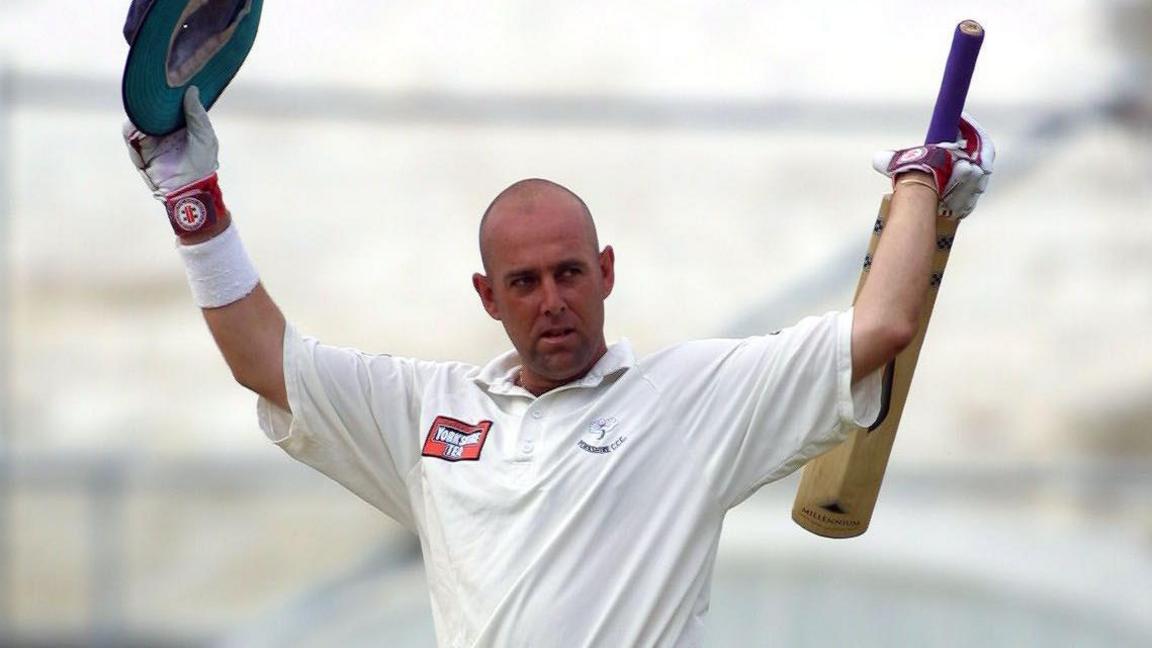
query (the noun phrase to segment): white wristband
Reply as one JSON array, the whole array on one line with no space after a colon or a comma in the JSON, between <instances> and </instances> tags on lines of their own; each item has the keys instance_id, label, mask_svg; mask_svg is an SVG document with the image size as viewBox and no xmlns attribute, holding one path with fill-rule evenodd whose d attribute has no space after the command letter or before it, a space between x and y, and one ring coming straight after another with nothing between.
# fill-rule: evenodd
<instances>
[{"instance_id":1,"label":"white wristband","mask_svg":"<svg viewBox=\"0 0 1152 648\"><path fill-rule=\"evenodd\" d=\"M205 242L193 245L176 245L184 262L186 273L195 303L202 308L217 308L233 303L250 294L259 282L259 277L244 248L234 224L230 224L224 231Z\"/></svg>"}]
</instances>

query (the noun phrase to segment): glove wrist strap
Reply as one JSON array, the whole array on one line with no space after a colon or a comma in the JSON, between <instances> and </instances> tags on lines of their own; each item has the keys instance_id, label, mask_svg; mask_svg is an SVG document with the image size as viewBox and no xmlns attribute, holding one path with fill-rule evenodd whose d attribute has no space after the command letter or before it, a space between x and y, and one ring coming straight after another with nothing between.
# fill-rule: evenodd
<instances>
[{"instance_id":1,"label":"glove wrist strap","mask_svg":"<svg viewBox=\"0 0 1152 648\"><path fill-rule=\"evenodd\" d=\"M175 190L164 197L164 201L169 220L175 234L181 238L189 237L216 224L222 214L226 212L216 173L213 173L207 177Z\"/></svg>"},{"instance_id":2,"label":"glove wrist strap","mask_svg":"<svg viewBox=\"0 0 1152 648\"><path fill-rule=\"evenodd\" d=\"M932 144L896 151L888 165L887 174L895 181L898 175L904 172L916 170L932 174L937 196L943 196L953 170L953 161L951 153L945 149Z\"/></svg>"}]
</instances>

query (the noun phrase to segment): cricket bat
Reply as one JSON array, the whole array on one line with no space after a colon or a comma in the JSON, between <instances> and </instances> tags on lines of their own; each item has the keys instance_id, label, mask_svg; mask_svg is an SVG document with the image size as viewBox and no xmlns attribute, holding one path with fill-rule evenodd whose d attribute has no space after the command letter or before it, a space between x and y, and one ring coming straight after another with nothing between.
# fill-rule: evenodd
<instances>
[{"instance_id":1,"label":"cricket bat","mask_svg":"<svg viewBox=\"0 0 1152 648\"><path fill-rule=\"evenodd\" d=\"M936 244L928 293L921 311L918 333L910 344L884 369L881 412L876 422L869 427L852 430L844 442L806 464L791 514L796 523L815 534L832 538L857 537L868 529L921 349L959 222L938 215L936 222ZM961 113L984 34L983 27L973 20L966 20L957 25L925 144L956 140ZM884 230L891 194L883 197L856 292L857 296L867 277L873 256Z\"/></svg>"}]
</instances>

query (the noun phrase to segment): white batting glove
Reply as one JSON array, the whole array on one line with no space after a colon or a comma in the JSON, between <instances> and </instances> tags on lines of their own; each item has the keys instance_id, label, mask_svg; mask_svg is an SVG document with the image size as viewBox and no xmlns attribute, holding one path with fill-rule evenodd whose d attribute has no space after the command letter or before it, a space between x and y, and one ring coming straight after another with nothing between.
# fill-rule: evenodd
<instances>
[{"instance_id":1,"label":"white batting glove","mask_svg":"<svg viewBox=\"0 0 1152 648\"><path fill-rule=\"evenodd\" d=\"M183 102L187 126L166 136L158 138L142 133L129 121L125 121L123 133L131 159L156 197L161 200L169 193L207 177L218 170L218 142L206 112L200 102L198 89L194 85L186 91Z\"/></svg>"},{"instance_id":2,"label":"white batting glove","mask_svg":"<svg viewBox=\"0 0 1152 648\"><path fill-rule=\"evenodd\" d=\"M927 172L933 176L940 201L940 213L950 218L959 220L964 218L973 211L979 198L985 191L993 166L996 154L994 144L985 131L965 112L959 125L960 139L956 142L945 142L892 151L881 151L873 156L873 167L879 172L895 180L899 174L913 170Z\"/></svg>"},{"instance_id":3,"label":"white batting glove","mask_svg":"<svg viewBox=\"0 0 1152 648\"><path fill-rule=\"evenodd\" d=\"M198 88L191 86L182 98L187 127L163 137L156 137L144 134L130 122L124 123L123 134L131 159L155 197L165 203L175 233L179 236L187 236L214 224L226 210L217 182L216 173L218 166L218 142L206 111L200 102Z\"/></svg>"}]
</instances>

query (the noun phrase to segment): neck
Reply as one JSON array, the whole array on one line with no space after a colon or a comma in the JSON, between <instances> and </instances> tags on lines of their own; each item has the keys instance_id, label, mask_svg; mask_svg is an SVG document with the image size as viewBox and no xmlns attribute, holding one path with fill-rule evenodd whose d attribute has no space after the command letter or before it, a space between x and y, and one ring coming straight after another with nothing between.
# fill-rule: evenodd
<instances>
[{"instance_id":1,"label":"neck","mask_svg":"<svg viewBox=\"0 0 1152 648\"><path fill-rule=\"evenodd\" d=\"M539 396L547 392L580 379L587 375L591 370L607 352L607 346L602 340L599 348L585 367L569 376L557 379L550 378L536 373L522 364L514 383L523 388L535 396Z\"/></svg>"}]
</instances>

